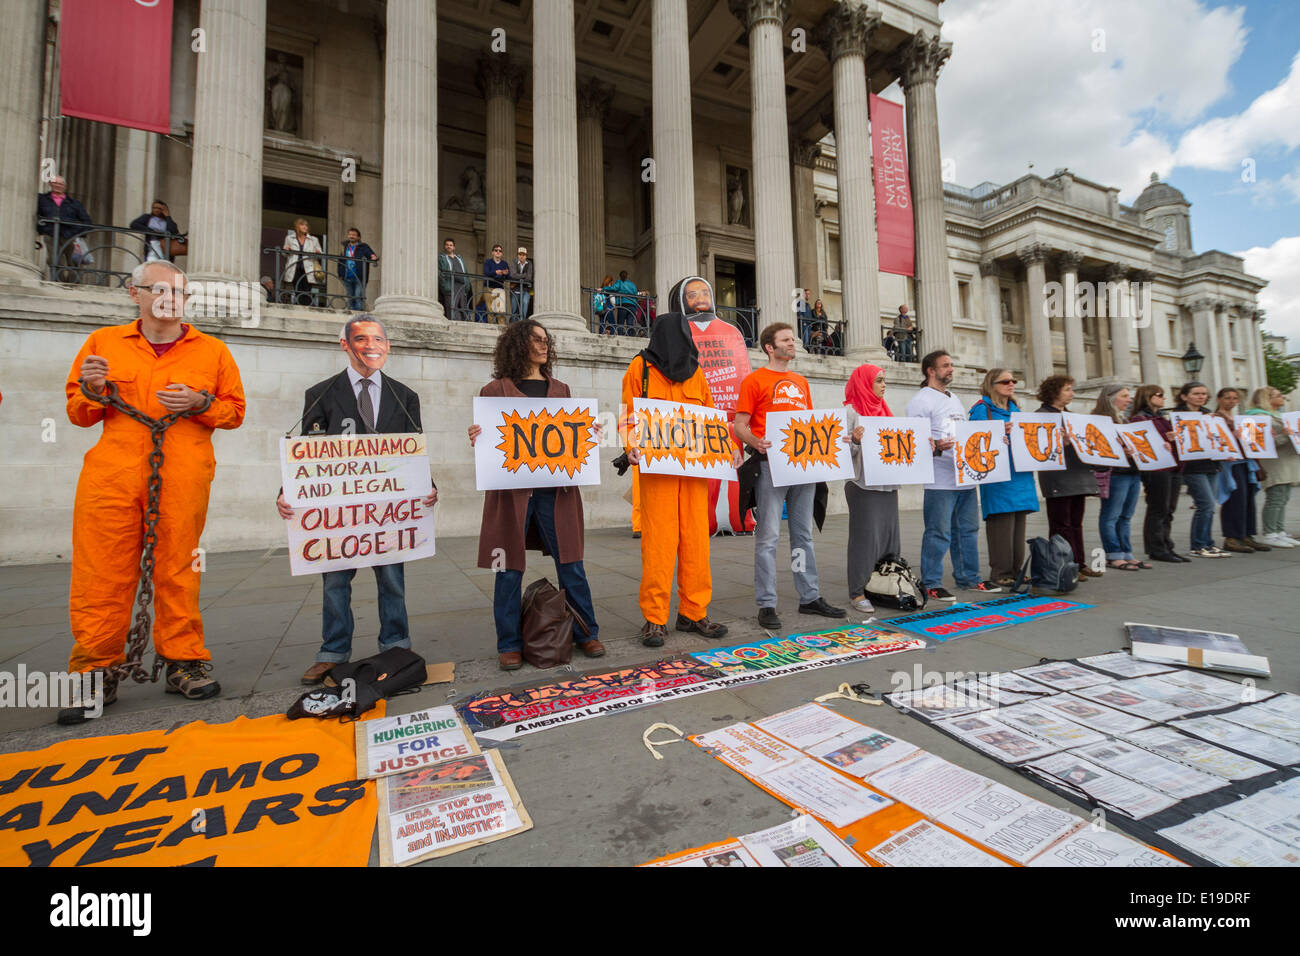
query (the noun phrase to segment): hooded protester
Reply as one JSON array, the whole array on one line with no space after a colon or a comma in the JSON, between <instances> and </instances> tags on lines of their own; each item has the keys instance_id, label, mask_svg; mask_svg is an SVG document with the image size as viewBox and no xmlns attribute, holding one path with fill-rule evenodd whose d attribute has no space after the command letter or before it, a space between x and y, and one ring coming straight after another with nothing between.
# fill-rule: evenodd
<instances>
[{"instance_id":1,"label":"hooded protester","mask_svg":"<svg viewBox=\"0 0 1300 956\"><path fill-rule=\"evenodd\" d=\"M645 623L641 631L642 644L651 648L664 645L673 573L677 567L679 605L675 629L715 639L725 635L727 628L708 619L707 613L712 594L709 554L708 478L641 473L638 477L642 532L642 576L638 599ZM631 406L637 397L714 407L711 390L699 363L699 354L687 324L687 316L713 319L713 293L708 281L693 275L676 284L670 294L671 312L659 315L652 326L648 346L632 360L622 382L623 434L629 461L636 466L641 461ZM735 449L732 465L739 466L741 453Z\"/></svg>"}]
</instances>

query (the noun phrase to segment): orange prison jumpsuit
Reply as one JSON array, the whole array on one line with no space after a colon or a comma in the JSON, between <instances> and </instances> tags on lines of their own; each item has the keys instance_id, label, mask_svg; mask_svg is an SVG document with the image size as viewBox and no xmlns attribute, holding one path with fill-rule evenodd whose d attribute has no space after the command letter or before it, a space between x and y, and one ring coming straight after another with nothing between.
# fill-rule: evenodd
<instances>
[{"instance_id":1,"label":"orange prison jumpsuit","mask_svg":"<svg viewBox=\"0 0 1300 956\"><path fill-rule=\"evenodd\" d=\"M695 621L706 616L712 593L709 554L708 479L641 473L636 477L641 519L642 576L639 593L639 606L646 621L667 626L674 565L677 569L679 613ZM684 383L670 382L653 364L649 370L649 395L641 395L643 357L636 356L622 379L622 401L628 425L632 424L632 398L643 397L715 407L702 368ZM632 438L630 427L626 429L628 449Z\"/></svg>"},{"instance_id":2,"label":"orange prison jumpsuit","mask_svg":"<svg viewBox=\"0 0 1300 956\"><path fill-rule=\"evenodd\" d=\"M156 355L134 322L93 331L75 358L66 383L67 411L71 423L87 428L103 421L102 437L85 455L74 504L70 620L75 643L68 662L70 672L84 672L122 662L140 573L151 444L149 428L84 396L78 386L79 371L87 354L104 357L122 400L157 420L168 413L154 393L175 382L215 395L207 411L177 421L164 433L160 517L156 526L153 638L157 655L170 660L208 660L199 607L200 574L192 568L205 520L215 461L211 440L213 428L238 428L245 415L245 399L238 369L226 345L192 327L161 356Z\"/></svg>"}]
</instances>

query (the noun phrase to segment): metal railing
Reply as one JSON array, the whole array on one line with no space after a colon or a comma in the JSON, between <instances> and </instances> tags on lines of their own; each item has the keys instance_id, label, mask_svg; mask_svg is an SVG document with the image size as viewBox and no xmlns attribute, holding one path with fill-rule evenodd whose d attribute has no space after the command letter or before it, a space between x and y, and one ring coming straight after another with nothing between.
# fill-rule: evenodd
<instances>
[{"instance_id":1,"label":"metal railing","mask_svg":"<svg viewBox=\"0 0 1300 956\"><path fill-rule=\"evenodd\" d=\"M892 323L881 323L882 344L892 359L897 362L912 363L920 363L920 343L921 331L917 329L902 329L893 327Z\"/></svg>"},{"instance_id":2,"label":"metal railing","mask_svg":"<svg viewBox=\"0 0 1300 956\"><path fill-rule=\"evenodd\" d=\"M276 303L342 310L365 311L367 307L367 284L380 261L326 253L300 252L282 247L263 247L262 254L274 254L274 264L271 279L273 288L267 289L268 299ZM346 278L350 273L354 278L350 280ZM349 273L348 264L354 267Z\"/></svg>"},{"instance_id":3,"label":"metal railing","mask_svg":"<svg viewBox=\"0 0 1300 956\"><path fill-rule=\"evenodd\" d=\"M504 325L532 315L534 284L531 280L498 280L463 272L450 272L440 269L438 273L438 296L448 319L455 321L471 321Z\"/></svg>"},{"instance_id":4,"label":"metal railing","mask_svg":"<svg viewBox=\"0 0 1300 956\"><path fill-rule=\"evenodd\" d=\"M656 297L649 292L639 291L635 294L591 287L582 287L582 312L588 328L595 334L648 338L651 323L656 315Z\"/></svg>"},{"instance_id":5,"label":"metal railing","mask_svg":"<svg viewBox=\"0 0 1300 956\"><path fill-rule=\"evenodd\" d=\"M45 274L50 281L120 288L127 286L132 270L147 259L170 259L177 255L183 255L187 248L184 235L166 235L150 231L93 223L87 224L57 218L37 217L37 226L45 249Z\"/></svg>"},{"instance_id":6,"label":"metal railing","mask_svg":"<svg viewBox=\"0 0 1300 956\"><path fill-rule=\"evenodd\" d=\"M844 337L846 324L844 320L832 320L828 317L801 315L798 320L800 336L805 348L810 354L821 355L844 355Z\"/></svg>"}]
</instances>

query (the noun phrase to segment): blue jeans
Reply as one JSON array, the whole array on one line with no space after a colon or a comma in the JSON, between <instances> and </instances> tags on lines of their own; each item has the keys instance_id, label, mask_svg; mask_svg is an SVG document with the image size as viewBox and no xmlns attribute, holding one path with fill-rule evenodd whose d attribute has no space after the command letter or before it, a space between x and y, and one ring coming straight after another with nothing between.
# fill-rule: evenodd
<instances>
[{"instance_id":1,"label":"blue jeans","mask_svg":"<svg viewBox=\"0 0 1300 956\"><path fill-rule=\"evenodd\" d=\"M978 496L970 491L926 489L924 493L923 513L925 530L922 538L921 569L922 585L927 588L937 588L942 584L944 555L950 552L954 579L959 588L969 588L981 582L978 542L979 512Z\"/></svg>"},{"instance_id":2,"label":"blue jeans","mask_svg":"<svg viewBox=\"0 0 1300 956\"><path fill-rule=\"evenodd\" d=\"M1135 560L1130 541L1131 520L1137 505L1141 483L1140 474L1112 473L1110 479L1109 496L1102 501L1099 520L1100 537L1108 560Z\"/></svg>"},{"instance_id":3,"label":"blue jeans","mask_svg":"<svg viewBox=\"0 0 1300 956\"><path fill-rule=\"evenodd\" d=\"M755 533L754 582L757 605L761 608L777 608L776 573L776 552L781 530L781 506L785 505L790 543L791 568L801 604L814 603L820 595L812 533L815 484L796 484L780 487L773 485L768 461L761 461L760 474L754 485L757 504L757 517Z\"/></svg>"},{"instance_id":4,"label":"blue jeans","mask_svg":"<svg viewBox=\"0 0 1300 956\"><path fill-rule=\"evenodd\" d=\"M531 292L515 290L511 292L512 300L512 305L513 319L517 321L525 319L527 315L531 297Z\"/></svg>"},{"instance_id":5,"label":"blue jeans","mask_svg":"<svg viewBox=\"0 0 1300 956\"><path fill-rule=\"evenodd\" d=\"M1216 475L1189 473L1185 473L1182 478L1195 504L1195 511L1191 525L1190 546L1192 550L1200 550L1214 546L1212 527L1216 504L1214 485Z\"/></svg>"},{"instance_id":6,"label":"blue jeans","mask_svg":"<svg viewBox=\"0 0 1300 956\"><path fill-rule=\"evenodd\" d=\"M348 309L354 311L365 311L365 301L366 283L359 278L344 277L344 283L348 300Z\"/></svg>"},{"instance_id":7,"label":"blue jeans","mask_svg":"<svg viewBox=\"0 0 1300 956\"><path fill-rule=\"evenodd\" d=\"M354 623L351 605L351 583L358 569L346 569L323 573L322 646L316 657L317 662L341 663L350 660ZM378 642L380 652L396 647L411 647L404 595L404 564L397 563L373 566L378 590L378 609L381 625Z\"/></svg>"},{"instance_id":8,"label":"blue jeans","mask_svg":"<svg viewBox=\"0 0 1300 956\"><path fill-rule=\"evenodd\" d=\"M576 623L574 629L574 643L583 644L598 637L598 630L591 593L582 560L563 564L558 559L559 549L554 520L556 489L534 489L530 497L525 520L525 530L534 520L547 549L554 558L560 589L564 590L568 603L589 629L586 635ZM504 569L496 573L493 610L497 633L497 653L521 652L523 647L520 626L523 570Z\"/></svg>"}]
</instances>

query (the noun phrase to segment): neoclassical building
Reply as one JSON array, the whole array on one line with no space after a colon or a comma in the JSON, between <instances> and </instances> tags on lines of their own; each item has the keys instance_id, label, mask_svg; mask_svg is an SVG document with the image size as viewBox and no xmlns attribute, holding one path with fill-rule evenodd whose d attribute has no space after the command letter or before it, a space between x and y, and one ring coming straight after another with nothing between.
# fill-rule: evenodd
<instances>
[{"instance_id":1,"label":"neoclassical building","mask_svg":"<svg viewBox=\"0 0 1300 956\"><path fill-rule=\"evenodd\" d=\"M936 0L209 0L174 0L169 133L163 135L59 115L59 2L15 4L0 39L0 389L5 394L0 430L14 454L0 473L0 522L16 530L0 561L64 558L79 456L95 437L68 425L61 412L67 366L89 330L131 318L131 304L118 285L140 243L115 236L99 263L114 270L96 286L51 268L35 242L34 198L55 169L98 225L123 227L161 197L189 239L182 265L198 284L276 282L284 265L274 252L299 216L332 254L352 227L378 252L366 306L386 320L394 347L389 369L421 393L440 489L440 534L476 534L479 510L467 440L471 398L489 377L496 326L449 317L438 299L437 253L448 236L474 273L494 244L527 248L535 266L534 312L559 338L561 377L612 412L637 338L594 334L591 288L623 271L652 296L693 272L712 279L725 313L754 327L791 316L796 289L810 288L839 323L843 353L800 360L822 405L839 405L846 376L863 359L888 365L900 410L917 379L915 367L895 366L882 348L882 331L904 302L918 318L922 351L943 346L959 357L958 389L971 399L985 368L1003 363L1032 380L1062 369L1091 390L1106 381L1182 380L1182 355L1193 341L1206 358L1202 378L1251 386L1263 378L1255 295L1264 283L1223 252L1193 253L1187 201L1171 186L1154 182L1131 208L1118 203L1117 191L1067 172L966 189L943 181L938 125L940 73L949 56ZM342 367L336 341L343 310L277 300L249 314L199 296L195 321L229 343L243 373L250 409L243 428L217 436L218 471L204 544L213 549L282 545L283 531L269 503L278 484L277 441L300 415L302 390ZM867 94L893 87L903 102L915 241L915 276L889 275L878 268ZM586 497L594 525L628 522L623 483L612 474Z\"/></svg>"}]
</instances>

